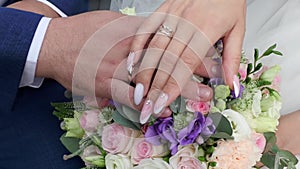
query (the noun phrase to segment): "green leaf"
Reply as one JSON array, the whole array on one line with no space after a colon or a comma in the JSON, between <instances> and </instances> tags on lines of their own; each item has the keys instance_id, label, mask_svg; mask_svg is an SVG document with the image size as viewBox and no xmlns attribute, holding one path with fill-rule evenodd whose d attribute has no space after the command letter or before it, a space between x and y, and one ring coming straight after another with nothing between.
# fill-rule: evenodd
<instances>
[{"instance_id":1,"label":"green leaf","mask_svg":"<svg viewBox=\"0 0 300 169\"><path fill-rule=\"evenodd\" d=\"M281 166L285 167L289 165L292 165L293 163L294 167L298 162L297 158L290 152L285 150L279 150L276 155L275 163L276 161L277 163L277 165L283 165ZM277 158L277 162L276 160ZM290 163L292 164L289 164Z\"/></svg>"},{"instance_id":2,"label":"green leaf","mask_svg":"<svg viewBox=\"0 0 300 169\"><path fill-rule=\"evenodd\" d=\"M65 146L68 151L72 153L77 152L75 151L79 150L79 143L80 139L76 138L68 137L66 137L66 133L64 134L60 137L60 139L61 143Z\"/></svg>"},{"instance_id":3,"label":"green leaf","mask_svg":"<svg viewBox=\"0 0 300 169\"><path fill-rule=\"evenodd\" d=\"M252 71L253 67L253 64L251 63L249 63L247 68L247 72L248 76Z\"/></svg>"},{"instance_id":4,"label":"green leaf","mask_svg":"<svg viewBox=\"0 0 300 169\"><path fill-rule=\"evenodd\" d=\"M257 80L256 83L257 87L267 86L272 84L273 83L268 81L262 80Z\"/></svg>"},{"instance_id":5,"label":"green leaf","mask_svg":"<svg viewBox=\"0 0 300 169\"><path fill-rule=\"evenodd\" d=\"M112 117L113 117L114 122L115 122L125 127L126 127L136 130L140 130L141 126L139 123L134 122L130 120L124 115L123 115L124 113L121 114L118 110L115 110L113 113ZM141 113L137 113L136 116L137 116Z\"/></svg>"},{"instance_id":6,"label":"green leaf","mask_svg":"<svg viewBox=\"0 0 300 169\"><path fill-rule=\"evenodd\" d=\"M211 138L224 139L232 139L234 138L230 135L224 132L217 132L210 136Z\"/></svg>"},{"instance_id":7,"label":"green leaf","mask_svg":"<svg viewBox=\"0 0 300 169\"><path fill-rule=\"evenodd\" d=\"M274 54L281 56L283 56L283 54L279 51L273 51Z\"/></svg>"},{"instance_id":8,"label":"green leaf","mask_svg":"<svg viewBox=\"0 0 300 169\"><path fill-rule=\"evenodd\" d=\"M273 45L266 50L261 57L261 58L265 56L267 56L273 53L274 49L276 48L277 44L275 44Z\"/></svg>"},{"instance_id":9,"label":"green leaf","mask_svg":"<svg viewBox=\"0 0 300 169\"><path fill-rule=\"evenodd\" d=\"M75 110L82 111L87 110L87 109L86 105L82 102L78 101L79 102L67 102L55 103L51 103L51 106L54 107L55 111L54 109L53 115L55 115L59 120L63 120L65 118L73 118L74 116Z\"/></svg>"},{"instance_id":10,"label":"green leaf","mask_svg":"<svg viewBox=\"0 0 300 169\"><path fill-rule=\"evenodd\" d=\"M262 63L260 63L255 67L254 72L259 71L262 67L263 66Z\"/></svg>"},{"instance_id":11,"label":"green leaf","mask_svg":"<svg viewBox=\"0 0 300 169\"><path fill-rule=\"evenodd\" d=\"M251 80L251 78L249 77L247 77L245 81L247 85Z\"/></svg>"},{"instance_id":12,"label":"green leaf","mask_svg":"<svg viewBox=\"0 0 300 169\"><path fill-rule=\"evenodd\" d=\"M233 131L230 123L227 118L220 113L211 113L207 116L210 117L213 121L213 122L216 127L216 133L225 133L229 135L230 136L232 135Z\"/></svg>"},{"instance_id":13,"label":"green leaf","mask_svg":"<svg viewBox=\"0 0 300 169\"><path fill-rule=\"evenodd\" d=\"M177 96L177 99L171 103L169 107L170 107L171 111L174 113L181 113L187 111L186 109L186 105L185 100L183 97L179 96L178 98Z\"/></svg>"},{"instance_id":14,"label":"green leaf","mask_svg":"<svg viewBox=\"0 0 300 169\"><path fill-rule=\"evenodd\" d=\"M268 153L264 153L260 161L266 166L270 169L274 169L275 159L275 154L270 153L272 152L266 152Z\"/></svg>"},{"instance_id":15,"label":"green leaf","mask_svg":"<svg viewBox=\"0 0 300 169\"><path fill-rule=\"evenodd\" d=\"M255 61L258 61L259 57L259 50L256 48L254 51L254 57Z\"/></svg>"},{"instance_id":16,"label":"green leaf","mask_svg":"<svg viewBox=\"0 0 300 169\"><path fill-rule=\"evenodd\" d=\"M264 133L264 136L266 140L265 152L267 152L271 150L272 150L273 146L276 146L276 137L274 132L268 132ZM274 152L272 153L276 153L278 152Z\"/></svg>"},{"instance_id":17,"label":"green leaf","mask_svg":"<svg viewBox=\"0 0 300 169\"><path fill-rule=\"evenodd\" d=\"M57 111L56 110L53 112L53 116L54 114L59 120L63 120L65 118L73 118L74 116L74 111L63 111L65 112Z\"/></svg>"}]
</instances>

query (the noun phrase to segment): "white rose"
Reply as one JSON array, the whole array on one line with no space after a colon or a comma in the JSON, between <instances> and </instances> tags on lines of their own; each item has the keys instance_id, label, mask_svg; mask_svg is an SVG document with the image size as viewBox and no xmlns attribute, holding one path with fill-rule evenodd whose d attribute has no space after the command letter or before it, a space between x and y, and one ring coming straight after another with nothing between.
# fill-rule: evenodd
<instances>
[{"instance_id":1,"label":"white rose","mask_svg":"<svg viewBox=\"0 0 300 169\"><path fill-rule=\"evenodd\" d=\"M232 136L234 137L235 141L239 141L241 139L246 138L250 138L251 132L250 126L248 124L244 116L237 112L233 110L229 109L226 110L221 113L236 127L234 129L233 127L233 132Z\"/></svg>"},{"instance_id":2,"label":"white rose","mask_svg":"<svg viewBox=\"0 0 300 169\"><path fill-rule=\"evenodd\" d=\"M106 169L132 169L133 167L133 166L128 156L123 155L121 154L115 155L111 154L107 154L105 158L105 161Z\"/></svg>"},{"instance_id":3,"label":"white rose","mask_svg":"<svg viewBox=\"0 0 300 169\"><path fill-rule=\"evenodd\" d=\"M175 155L170 158L170 163L173 169L187 168L192 169L207 169L206 164L202 163L195 157L199 156L197 155L198 151L198 146L195 144L187 146L186 146L179 150Z\"/></svg>"},{"instance_id":4,"label":"white rose","mask_svg":"<svg viewBox=\"0 0 300 169\"><path fill-rule=\"evenodd\" d=\"M170 165L166 162L160 158L156 158L152 159L145 159L140 162L138 166L137 166L132 169L172 169Z\"/></svg>"}]
</instances>

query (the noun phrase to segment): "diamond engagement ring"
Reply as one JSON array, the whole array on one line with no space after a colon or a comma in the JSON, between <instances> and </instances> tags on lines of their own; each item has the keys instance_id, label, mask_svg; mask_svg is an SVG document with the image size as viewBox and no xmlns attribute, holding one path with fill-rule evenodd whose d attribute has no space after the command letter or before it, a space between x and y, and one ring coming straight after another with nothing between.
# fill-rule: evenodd
<instances>
[{"instance_id":1,"label":"diamond engagement ring","mask_svg":"<svg viewBox=\"0 0 300 169\"><path fill-rule=\"evenodd\" d=\"M166 36L170 38L172 38L173 32L173 30L169 27L163 24L162 24L159 29L158 32L158 33Z\"/></svg>"}]
</instances>

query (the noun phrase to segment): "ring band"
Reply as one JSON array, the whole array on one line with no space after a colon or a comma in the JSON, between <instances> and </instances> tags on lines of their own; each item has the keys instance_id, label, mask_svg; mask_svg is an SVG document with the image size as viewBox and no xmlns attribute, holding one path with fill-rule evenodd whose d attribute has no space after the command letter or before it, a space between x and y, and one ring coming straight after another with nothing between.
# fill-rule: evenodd
<instances>
[{"instance_id":1,"label":"ring band","mask_svg":"<svg viewBox=\"0 0 300 169\"><path fill-rule=\"evenodd\" d=\"M162 24L159 29L158 32L158 33L166 36L170 38L172 38L173 32L173 30L169 27L164 24Z\"/></svg>"}]
</instances>

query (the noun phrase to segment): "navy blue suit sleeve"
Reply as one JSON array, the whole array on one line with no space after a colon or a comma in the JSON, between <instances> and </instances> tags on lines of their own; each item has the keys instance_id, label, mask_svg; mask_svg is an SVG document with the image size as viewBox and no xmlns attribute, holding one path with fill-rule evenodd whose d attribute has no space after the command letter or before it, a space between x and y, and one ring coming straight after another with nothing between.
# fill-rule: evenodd
<instances>
[{"instance_id":1,"label":"navy blue suit sleeve","mask_svg":"<svg viewBox=\"0 0 300 169\"><path fill-rule=\"evenodd\" d=\"M17 93L29 49L34 35L37 27L43 15L7 8L0 7L0 70L0 112L5 109L12 108L15 97Z\"/></svg>"},{"instance_id":2,"label":"navy blue suit sleeve","mask_svg":"<svg viewBox=\"0 0 300 169\"><path fill-rule=\"evenodd\" d=\"M85 12L88 10L88 0L47 0L50 2L61 10L67 15L69 16Z\"/></svg>"}]
</instances>

